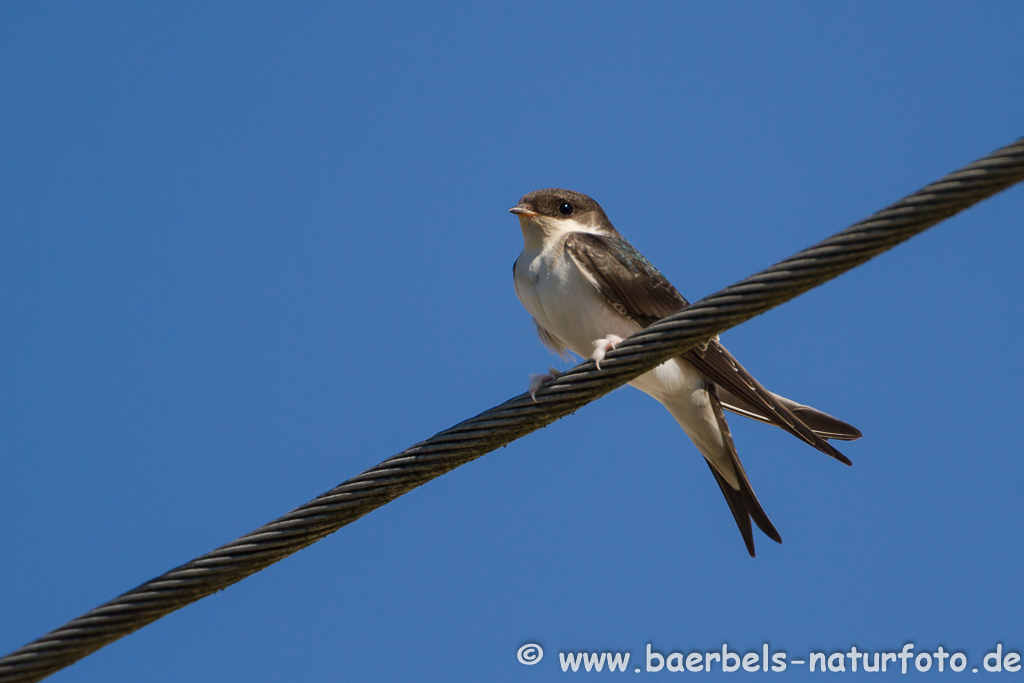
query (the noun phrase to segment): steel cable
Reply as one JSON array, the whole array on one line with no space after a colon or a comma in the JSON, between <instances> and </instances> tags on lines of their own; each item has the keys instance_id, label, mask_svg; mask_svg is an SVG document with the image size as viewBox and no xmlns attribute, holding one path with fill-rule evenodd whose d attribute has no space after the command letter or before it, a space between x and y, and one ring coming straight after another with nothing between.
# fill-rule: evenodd
<instances>
[{"instance_id":1,"label":"steel cable","mask_svg":"<svg viewBox=\"0 0 1024 683\"><path fill-rule=\"evenodd\" d=\"M175 610L222 589L290 555L428 481L558 419L713 336L766 311L861 264L952 215L1024 179L1024 142L1023 138L951 174L821 242L692 305L630 337L608 354L599 371L590 360L580 364L540 390L535 402L525 393L437 434L363 472L300 507L254 531L143 584L94 609L0 659L0 683L36 681Z\"/></svg>"}]
</instances>

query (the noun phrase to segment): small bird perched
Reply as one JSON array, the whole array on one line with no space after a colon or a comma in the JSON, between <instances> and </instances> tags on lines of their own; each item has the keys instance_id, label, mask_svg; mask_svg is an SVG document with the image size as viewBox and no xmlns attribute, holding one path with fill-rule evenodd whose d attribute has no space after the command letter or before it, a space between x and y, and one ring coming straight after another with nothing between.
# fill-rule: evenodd
<instances>
[{"instance_id":1,"label":"small bird perched","mask_svg":"<svg viewBox=\"0 0 1024 683\"><path fill-rule=\"evenodd\" d=\"M598 369L606 353L625 338L690 304L670 282L615 229L598 203L584 194L562 189L542 189L527 194L509 211L519 218L525 246L513 266L514 285L518 298L532 317L543 345L565 357L569 351L596 361ZM777 426L841 462L851 464L827 439L852 440L862 437L860 430L830 415L769 392L746 371L716 338L668 361L629 382L664 405L702 453L724 495L752 558L755 554L751 520L771 539L781 543L780 535L766 515L752 489L736 451L723 409ZM532 376L530 389L531 396L560 373L551 368L549 374Z\"/></svg>"}]
</instances>

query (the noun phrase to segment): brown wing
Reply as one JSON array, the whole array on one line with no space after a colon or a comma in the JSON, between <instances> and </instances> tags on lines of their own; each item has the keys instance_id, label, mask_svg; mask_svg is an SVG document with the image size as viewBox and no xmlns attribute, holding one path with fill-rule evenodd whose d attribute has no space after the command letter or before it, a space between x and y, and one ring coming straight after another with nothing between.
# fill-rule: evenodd
<instances>
[{"instance_id":1,"label":"brown wing","mask_svg":"<svg viewBox=\"0 0 1024 683\"><path fill-rule=\"evenodd\" d=\"M767 421L781 428L824 453L848 465L852 464L850 460L810 428L772 393L768 391L742 367L739 363L717 340L713 340L703 349L697 348L683 354L684 358L711 380L748 405L752 406L765 417Z\"/></svg>"},{"instance_id":2,"label":"brown wing","mask_svg":"<svg viewBox=\"0 0 1024 683\"><path fill-rule=\"evenodd\" d=\"M600 292L618 312L642 326L646 327L688 305L687 301L661 273L627 242L619 236L609 237L586 233L571 233L565 238L564 249L590 278L596 282Z\"/></svg>"},{"instance_id":3,"label":"brown wing","mask_svg":"<svg viewBox=\"0 0 1024 683\"><path fill-rule=\"evenodd\" d=\"M605 236L586 233L572 233L565 238L564 248L586 275L592 279L605 299L623 315L644 328L690 304L654 266L619 235ZM760 385L716 339L681 355L750 411L845 464L852 464L847 458L803 422L773 394Z\"/></svg>"},{"instance_id":4,"label":"brown wing","mask_svg":"<svg viewBox=\"0 0 1024 683\"><path fill-rule=\"evenodd\" d=\"M812 407L798 403L772 392L776 399L817 434L823 438L847 441L858 439L862 437L861 431L848 423ZM738 398L720 387L720 397L724 409L752 419L771 424L771 419L767 416L765 411Z\"/></svg>"}]
</instances>

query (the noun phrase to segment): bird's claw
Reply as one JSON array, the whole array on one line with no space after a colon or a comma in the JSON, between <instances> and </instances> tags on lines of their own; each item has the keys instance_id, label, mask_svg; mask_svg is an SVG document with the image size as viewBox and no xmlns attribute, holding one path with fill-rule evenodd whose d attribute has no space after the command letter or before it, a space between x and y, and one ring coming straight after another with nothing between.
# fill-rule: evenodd
<instances>
[{"instance_id":1,"label":"bird's claw","mask_svg":"<svg viewBox=\"0 0 1024 683\"><path fill-rule=\"evenodd\" d=\"M547 374L531 374L529 377L529 393L534 402L536 402L536 394L544 385L554 380L563 373L554 368L549 368Z\"/></svg>"},{"instance_id":2,"label":"bird's claw","mask_svg":"<svg viewBox=\"0 0 1024 683\"><path fill-rule=\"evenodd\" d=\"M623 341L623 338L613 334L610 334L604 338L596 340L592 342L595 349L590 358L595 361L596 368L600 371L600 363L605 357L608 351L612 350Z\"/></svg>"}]
</instances>

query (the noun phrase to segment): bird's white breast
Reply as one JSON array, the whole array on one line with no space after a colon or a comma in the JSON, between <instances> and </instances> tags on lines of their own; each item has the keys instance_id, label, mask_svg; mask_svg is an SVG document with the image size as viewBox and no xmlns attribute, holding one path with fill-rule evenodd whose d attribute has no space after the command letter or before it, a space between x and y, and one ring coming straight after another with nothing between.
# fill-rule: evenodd
<instances>
[{"instance_id":1,"label":"bird's white breast","mask_svg":"<svg viewBox=\"0 0 1024 683\"><path fill-rule=\"evenodd\" d=\"M604 300L596 286L564 251L564 234L547 243L543 249L532 251L525 247L516 264L514 279L517 293L525 308L546 332L560 341L570 350L583 357L589 357L593 350L593 341L611 334L627 337L641 328L621 315Z\"/></svg>"},{"instance_id":2,"label":"bird's white breast","mask_svg":"<svg viewBox=\"0 0 1024 683\"><path fill-rule=\"evenodd\" d=\"M639 330L640 326L622 315L601 295L597 282L591 279L564 250L564 238L572 230L561 229L568 221L559 224L523 225L525 247L514 265L514 284L519 299L544 333L553 339L559 348L566 348L584 358L591 357L594 342L613 334L625 338ZM735 489L739 486L726 443L710 401L703 375L689 363L679 357L668 360L629 383L656 399L666 407L699 449Z\"/></svg>"},{"instance_id":3,"label":"bird's white breast","mask_svg":"<svg viewBox=\"0 0 1024 683\"><path fill-rule=\"evenodd\" d=\"M528 240L514 267L514 285L520 301L541 328L563 346L584 358L590 357L594 349L593 342L612 334L625 338L641 329L639 325L618 313L601 295L596 282L589 278L564 251L564 238L571 230L566 230L542 240ZM629 383L664 403L696 390L703 391L703 377L685 361L672 359Z\"/></svg>"}]
</instances>

